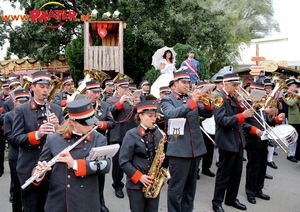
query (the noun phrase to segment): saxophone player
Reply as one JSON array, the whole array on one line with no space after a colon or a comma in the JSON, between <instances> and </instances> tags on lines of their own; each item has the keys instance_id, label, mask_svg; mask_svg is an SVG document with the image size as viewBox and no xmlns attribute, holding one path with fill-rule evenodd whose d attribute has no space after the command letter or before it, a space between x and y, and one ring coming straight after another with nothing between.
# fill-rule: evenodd
<instances>
[{"instance_id":1,"label":"saxophone player","mask_svg":"<svg viewBox=\"0 0 300 212\"><path fill-rule=\"evenodd\" d=\"M126 133L120 150L119 161L121 167L127 176L126 186L130 204L130 208L132 212L158 212L159 196L155 198L146 198L141 188L151 185L153 182L153 178L147 174L152 163L157 163L157 161L153 161L155 154L159 154L156 151L162 137L161 133L153 126L157 118L157 107L154 101L150 100L146 100L137 105L137 113L135 117L135 121L140 124L137 127L130 130ZM164 153L160 153L159 162L161 164L165 157Z\"/></svg>"},{"instance_id":2,"label":"saxophone player","mask_svg":"<svg viewBox=\"0 0 300 212\"><path fill-rule=\"evenodd\" d=\"M201 116L207 118L211 117L213 108L212 105L204 105L198 102L200 95L199 90L194 90L191 97L188 93L190 86L190 75L185 71L179 71L174 74L174 80L175 90L169 95L162 99L161 107L166 119L185 118L186 122L184 123L183 135L175 134L167 136L170 142L166 154L169 158L170 173L171 177L169 182L168 195L168 211L173 212L178 211L193 212L193 204L196 190L197 180L197 171L200 161L200 157L206 153L206 149L202 133L199 126L200 122L198 116ZM170 130L175 130L174 128Z\"/></svg>"}]
</instances>

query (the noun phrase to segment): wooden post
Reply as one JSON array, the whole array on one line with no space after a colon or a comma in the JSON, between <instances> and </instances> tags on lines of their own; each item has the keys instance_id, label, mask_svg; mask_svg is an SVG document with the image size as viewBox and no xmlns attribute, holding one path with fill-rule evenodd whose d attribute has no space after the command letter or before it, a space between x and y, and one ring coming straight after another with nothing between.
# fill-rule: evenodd
<instances>
[{"instance_id":1,"label":"wooden post","mask_svg":"<svg viewBox=\"0 0 300 212\"><path fill-rule=\"evenodd\" d=\"M258 58L259 54L259 43L258 42L254 43L256 44L256 55ZM256 61L256 66L259 66L260 62L258 61Z\"/></svg>"}]
</instances>

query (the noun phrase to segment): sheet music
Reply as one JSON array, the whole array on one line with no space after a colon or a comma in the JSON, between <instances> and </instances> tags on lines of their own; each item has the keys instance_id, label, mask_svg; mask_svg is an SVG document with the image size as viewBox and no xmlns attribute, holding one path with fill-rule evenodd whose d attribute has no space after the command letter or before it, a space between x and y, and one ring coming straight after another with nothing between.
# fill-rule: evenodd
<instances>
[{"instance_id":1,"label":"sheet music","mask_svg":"<svg viewBox=\"0 0 300 212\"><path fill-rule=\"evenodd\" d=\"M250 94L248 98L249 99L253 102L261 101L264 96L265 96L266 92L266 91L263 90L253 89Z\"/></svg>"},{"instance_id":2,"label":"sheet music","mask_svg":"<svg viewBox=\"0 0 300 212\"><path fill-rule=\"evenodd\" d=\"M134 98L136 96L140 97L142 93L142 90L135 90L133 93Z\"/></svg>"},{"instance_id":3,"label":"sheet music","mask_svg":"<svg viewBox=\"0 0 300 212\"><path fill-rule=\"evenodd\" d=\"M207 93L208 90L212 90L216 87L215 86L214 84L208 84L204 85L199 91L201 95L202 94Z\"/></svg>"},{"instance_id":4,"label":"sheet music","mask_svg":"<svg viewBox=\"0 0 300 212\"><path fill-rule=\"evenodd\" d=\"M114 145L109 145L105 146L97 147L92 148L90 152L89 151L89 155L86 159L91 161L96 160L101 160L105 158L110 158L114 156L117 152L119 150L120 146L119 144L112 144Z\"/></svg>"},{"instance_id":5,"label":"sheet music","mask_svg":"<svg viewBox=\"0 0 300 212\"><path fill-rule=\"evenodd\" d=\"M168 135L173 135L174 131L175 130L177 134L182 135L184 135L184 127L186 120L185 118L175 118L173 119L169 119L168 122Z\"/></svg>"}]
</instances>

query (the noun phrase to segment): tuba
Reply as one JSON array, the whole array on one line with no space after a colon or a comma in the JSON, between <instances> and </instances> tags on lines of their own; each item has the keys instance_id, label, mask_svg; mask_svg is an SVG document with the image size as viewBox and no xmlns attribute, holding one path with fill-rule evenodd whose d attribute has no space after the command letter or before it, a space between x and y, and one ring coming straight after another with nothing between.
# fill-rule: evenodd
<instances>
[{"instance_id":1,"label":"tuba","mask_svg":"<svg viewBox=\"0 0 300 212\"><path fill-rule=\"evenodd\" d=\"M164 149L164 145L167 140L166 135L155 123L154 125L159 131L163 136L159 143L158 147L157 148L156 153L150 168L148 172L148 176L151 176L153 179L153 183L147 187L143 187L142 191L144 192L144 196L147 198L156 198L160 192L164 182L168 175L166 168L162 167L161 166L160 158L163 153Z\"/></svg>"},{"instance_id":2,"label":"tuba","mask_svg":"<svg viewBox=\"0 0 300 212\"><path fill-rule=\"evenodd\" d=\"M30 87L32 82L32 78L28 76L23 76L22 79L22 83L21 87L26 90L28 90Z\"/></svg>"},{"instance_id":3,"label":"tuba","mask_svg":"<svg viewBox=\"0 0 300 212\"><path fill-rule=\"evenodd\" d=\"M53 101L56 93L60 92L62 83L61 79L55 75L51 75L51 85L49 90L48 97L49 102Z\"/></svg>"},{"instance_id":4,"label":"tuba","mask_svg":"<svg viewBox=\"0 0 300 212\"><path fill-rule=\"evenodd\" d=\"M265 102L265 107L272 106L273 101L276 100L275 97L276 93L281 90L287 88L287 86L285 82L286 81L281 81L281 82L278 80L273 78L273 82L275 83L275 87L274 88L268 97Z\"/></svg>"}]
</instances>

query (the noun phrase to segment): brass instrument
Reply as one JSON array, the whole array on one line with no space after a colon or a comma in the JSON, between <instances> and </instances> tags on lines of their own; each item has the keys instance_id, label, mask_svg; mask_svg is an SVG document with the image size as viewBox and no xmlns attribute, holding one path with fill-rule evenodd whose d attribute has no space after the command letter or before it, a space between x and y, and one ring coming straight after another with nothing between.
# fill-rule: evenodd
<instances>
[{"instance_id":1,"label":"brass instrument","mask_svg":"<svg viewBox=\"0 0 300 212\"><path fill-rule=\"evenodd\" d=\"M163 164L160 161L161 155L163 154L165 141L166 143L167 141L167 137L165 133L155 124L154 125L159 131L163 136L161 140L160 139L159 144L157 148L156 153L150 168L147 175L153 178L153 183L147 187L143 187L142 190L144 192L144 196L147 198L156 198L160 192L164 182L168 175L166 168L160 166Z\"/></svg>"},{"instance_id":2,"label":"brass instrument","mask_svg":"<svg viewBox=\"0 0 300 212\"><path fill-rule=\"evenodd\" d=\"M283 94L283 98L286 98L284 99L289 100L295 98L299 98L300 97L299 94L300 93L294 92L287 91L287 92Z\"/></svg>"},{"instance_id":3,"label":"brass instrument","mask_svg":"<svg viewBox=\"0 0 300 212\"><path fill-rule=\"evenodd\" d=\"M61 79L55 75L51 75L51 84L48 94L48 99L50 102L54 100L55 94L61 91L61 87L62 83Z\"/></svg>"},{"instance_id":4,"label":"brass instrument","mask_svg":"<svg viewBox=\"0 0 300 212\"><path fill-rule=\"evenodd\" d=\"M131 91L126 91L125 94L126 95L129 97L128 100L128 102L130 105L134 105L134 97Z\"/></svg>"},{"instance_id":5,"label":"brass instrument","mask_svg":"<svg viewBox=\"0 0 300 212\"><path fill-rule=\"evenodd\" d=\"M96 126L86 134L79 139L74 143L71 145L67 147L57 155L49 161L47 166L42 169L41 171L37 172L28 179L25 182L21 187L23 190L32 183L36 180L44 176L44 175L48 170L51 167L56 163L58 158L63 151L70 151L74 148L79 144L94 131L99 127L97 126Z\"/></svg>"},{"instance_id":6,"label":"brass instrument","mask_svg":"<svg viewBox=\"0 0 300 212\"><path fill-rule=\"evenodd\" d=\"M247 100L242 94L240 94L238 90L236 90L236 94L237 94L242 98L244 103L242 103L244 107L248 109L252 109L254 112L254 116L253 116L259 124L263 127L265 132L269 132L269 134L279 147L286 153L290 152L289 151L289 145L282 141L282 140L272 129L264 119L256 110L257 109L253 108ZM276 138L272 137L275 136Z\"/></svg>"},{"instance_id":7,"label":"brass instrument","mask_svg":"<svg viewBox=\"0 0 300 212\"><path fill-rule=\"evenodd\" d=\"M22 79L22 85L21 86L22 88L27 90L28 89L29 89L32 83L32 78L28 76L23 76Z\"/></svg>"},{"instance_id":8,"label":"brass instrument","mask_svg":"<svg viewBox=\"0 0 300 212\"><path fill-rule=\"evenodd\" d=\"M208 106L212 103L211 102L213 103L215 108L219 108L223 105L224 101L222 97L213 98L209 95L211 94L204 93L199 95L201 96L198 98L198 102L202 103L203 104ZM188 91L191 95L191 90L189 90Z\"/></svg>"},{"instance_id":9,"label":"brass instrument","mask_svg":"<svg viewBox=\"0 0 300 212\"><path fill-rule=\"evenodd\" d=\"M274 101L276 93L281 90L287 88L287 86L285 82L283 81L279 82L277 79L277 82L275 78L276 83L274 88L270 94L265 102L264 106L267 107L272 106L273 103L272 102Z\"/></svg>"}]
</instances>

